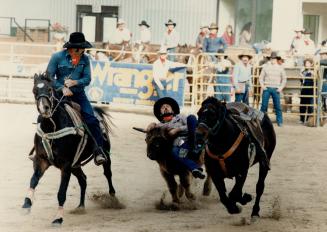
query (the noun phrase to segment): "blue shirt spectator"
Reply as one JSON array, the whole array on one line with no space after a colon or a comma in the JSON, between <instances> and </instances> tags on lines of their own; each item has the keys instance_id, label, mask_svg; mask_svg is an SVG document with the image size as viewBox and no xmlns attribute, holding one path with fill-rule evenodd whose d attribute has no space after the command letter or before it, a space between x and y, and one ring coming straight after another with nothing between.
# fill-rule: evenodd
<instances>
[{"instance_id":1,"label":"blue shirt spectator","mask_svg":"<svg viewBox=\"0 0 327 232\"><path fill-rule=\"evenodd\" d=\"M209 37L204 39L202 48L203 52L212 53L218 53L216 52L220 49L224 51L227 47L227 43L225 41L222 37L218 37L217 33L218 31L218 27L216 23L211 23L209 29L210 32Z\"/></svg>"}]
</instances>

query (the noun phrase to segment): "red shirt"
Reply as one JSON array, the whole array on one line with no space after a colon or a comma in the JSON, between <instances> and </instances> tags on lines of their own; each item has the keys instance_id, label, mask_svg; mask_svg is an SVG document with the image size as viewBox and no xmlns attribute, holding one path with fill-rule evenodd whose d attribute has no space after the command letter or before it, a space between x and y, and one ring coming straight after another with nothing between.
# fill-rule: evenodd
<instances>
[{"instance_id":1,"label":"red shirt","mask_svg":"<svg viewBox=\"0 0 327 232\"><path fill-rule=\"evenodd\" d=\"M235 36L232 34L230 37L227 32L224 32L223 36L221 37L224 39L228 46L230 46L234 45L235 41Z\"/></svg>"}]
</instances>

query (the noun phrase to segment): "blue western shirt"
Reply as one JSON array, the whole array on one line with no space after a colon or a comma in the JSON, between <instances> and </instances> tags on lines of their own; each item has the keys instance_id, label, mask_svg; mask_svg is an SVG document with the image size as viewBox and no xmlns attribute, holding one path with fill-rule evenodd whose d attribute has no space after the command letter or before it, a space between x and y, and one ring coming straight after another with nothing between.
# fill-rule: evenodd
<instances>
[{"instance_id":1,"label":"blue western shirt","mask_svg":"<svg viewBox=\"0 0 327 232\"><path fill-rule=\"evenodd\" d=\"M202 48L203 52L212 53L217 53L218 50L221 49L225 50L227 48L227 44L226 43L222 37L211 38L209 37L210 38L205 38L203 42L203 46Z\"/></svg>"},{"instance_id":2,"label":"blue western shirt","mask_svg":"<svg viewBox=\"0 0 327 232\"><path fill-rule=\"evenodd\" d=\"M80 59L79 63L75 66L72 64L71 57L67 50L64 50L53 54L48 64L47 71L54 82L54 87L57 89L62 88L64 84L65 78L69 78L73 80L77 80L77 85L70 88L70 90L74 93L84 92L84 88L89 85L91 80L91 76L90 63L87 55L83 54Z\"/></svg>"}]
</instances>

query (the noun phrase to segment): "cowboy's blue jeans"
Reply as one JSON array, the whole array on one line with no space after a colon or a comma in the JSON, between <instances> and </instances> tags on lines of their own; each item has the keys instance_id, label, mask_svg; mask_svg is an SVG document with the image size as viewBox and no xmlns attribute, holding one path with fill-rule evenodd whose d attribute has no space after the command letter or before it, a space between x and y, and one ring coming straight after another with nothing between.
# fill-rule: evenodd
<instances>
[{"instance_id":1,"label":"cowboy's blue jeans","mask_svg":"<svg viewBox=\"0 0 327 232\"><path fill-rule=\"evenodd\" d=\"M235 93L235 102L242 102L248 105L249 105L249 86L247 83L245 86L245 92L243 93Z\"/></svg>"},{"instance_id":2,"label":"cowboy's blue jeans","mask_svg":"<svg viewBox=\"0 0 327 232\"><path fill-rule=\"evenodd\" d=\"M93 109L84 91L79 93L76 93L72 96L69 98L73 101L79 104L81 108L81 114L83 118L83 119L90 131L92 135L97 143L98 146L102 147L103 145L103 136L100 127L98 119L95 117Z\"/></svg>"},{"instance_id":3,"label":"cowboy's blue jeans","mask_svg":"<svg viewBox=\"0 0 327 232\"><path fill-rule=\"evenodd\" d=\"M191 143L194 143L194 135L197 124L197 120L195 116L193 115L189 115L187 118L188 135L188 139L183 145L179 146L174 146L172 150L172 154L174 158L182 164L190 171L191 171L200 167L197 163L190 159L186 157L180 157L180 153L179 155L181 149L185 149L189 151L191 150L190 144L192 147Z\"/></svg>"},{"instance_id":4,"label":"cowboy's blue jeans","mask_svg":"<svg viewBox=\"0 0 327 232\"><path fill-rule=\"evenodd\" d=\"M215 94L214 96L220 101L230 102L231 87L229 86L223 86L215 85L214 88ZM217 72L216 83L217 84L230 84L230 78L227 73L219 74L221 73Z\"/></svg>"},{"instance_id":5,"label":"cowboy's blue jeans","mask_svg":"<svg viewBox=\"0 0 327 232\"><path fill-rule=\"evenodd\" d=\"M276 115L276 120L279 125L283 123L282 112L280 102L280 94L277 90L277 88L272 88L268 87L267 89L263 91L262 98L262 102L261 109L259 109L263 112L267 112L269 101L270 96L272 96L273 102L274 107Z\"/></svg>"}]
</instances>

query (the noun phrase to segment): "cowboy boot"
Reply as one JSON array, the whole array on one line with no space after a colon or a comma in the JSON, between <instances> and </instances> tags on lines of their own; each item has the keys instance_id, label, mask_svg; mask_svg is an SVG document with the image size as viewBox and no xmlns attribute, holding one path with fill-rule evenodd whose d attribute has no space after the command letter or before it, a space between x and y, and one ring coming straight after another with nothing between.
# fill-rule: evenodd
<instances>
[{"instance_id":1,"label":"cowboy boot","mask_svg":"<svg viewBox=\"0 0 327 232\"><path fill-rule=\"evenodd\" d=\"M95 147L94 154L94 161L97 166L104 164L106 161L107 163L107 158L105 154L105 153L101 147L97 147L96 149Z\"/></svg>"}]
</instances>

